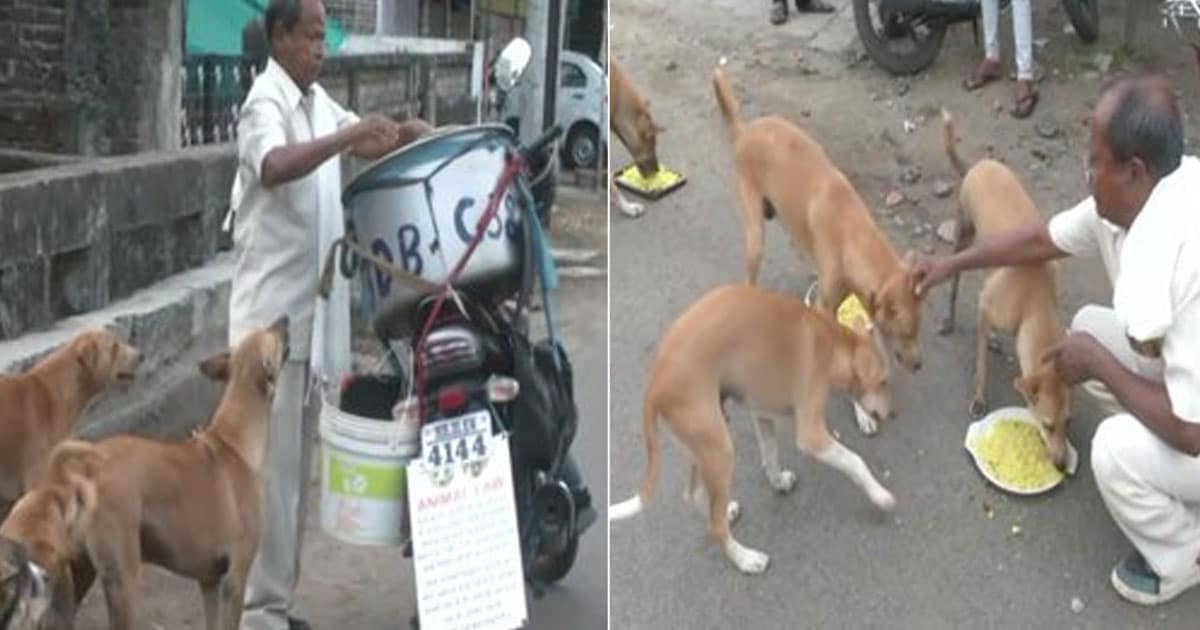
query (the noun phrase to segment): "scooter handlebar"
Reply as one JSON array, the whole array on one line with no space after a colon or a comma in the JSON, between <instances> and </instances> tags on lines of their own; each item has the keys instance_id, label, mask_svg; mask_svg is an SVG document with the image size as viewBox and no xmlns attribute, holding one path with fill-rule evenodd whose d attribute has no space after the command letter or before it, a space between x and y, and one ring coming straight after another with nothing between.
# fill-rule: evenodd
<instances>
[{"instance_id":1,"label":"scooter handlebar","mask_svg":"<svg viewBox=\"0 0 1200 630\"><path fill-rule=\"evenodd\" d=\"M560 124L555 124L531 143L520 150L522 158L528 161L534 156L540 153L552 142L562 135L563 130Z\"/></svg>"}]
</instances>

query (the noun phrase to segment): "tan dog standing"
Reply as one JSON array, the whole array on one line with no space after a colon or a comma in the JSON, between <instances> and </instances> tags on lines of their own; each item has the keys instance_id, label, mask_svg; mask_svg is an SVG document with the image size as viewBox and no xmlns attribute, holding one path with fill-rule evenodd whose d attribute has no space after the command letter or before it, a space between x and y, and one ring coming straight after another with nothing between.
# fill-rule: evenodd
<instances>
[{"instance_id":1,"label":"tan dog standing","mask_svg":"<svg viewBox=\"0 0 1200 630\"><path fill-rule=\"evenodd\" d=\"M1012 383L1039 419L1046 434L1050 458L1061 469L1067 464L1067 437L1070 389L1060 378L1053 364L1041 362L1044 352L1058 343L1064 333L1057 316L1056 267L1053 261L994 269L988 272L979 296L976 332L976 360L974 394L970 407L971 414L978 416L986 412L987 354L988 337L993 329L1016 336L1016 347L1021 373ZM991 159L980 160L968 169L957 153L953 117L943 109L943 143L950 162L963 179L958 204L958 232L954 251L963 251L976 236L1002 232L1040 218L1040 214L1016 175L1006 165ZM948 334L954 330L959 274L954 274L947 313L938 332Z\"/></svg>"},{"instance_id":2,"label":"tan dog standing","mask_svg":"<svg viewBox=\"0 0 1200 630\"><path fill-rule=\"evenodd\" d=\"M896 358L912 372L921 367L918 338L923 301L911 291L911 267L900 259L871 216L870 211L842 172L831 162L820 145L794 124L777 116L766 116L743 122L738 117L738 106L723 71L716 69L713 78L717 100L733 140L737 199L745 240L745 277L748 284L756 284L765 240L764 223L778 215L795 246L818 271L821 307L832 313L850 293L857 294L880 331L896 343Z\"/></svg>"},{"instance_id":3,"label":"tan dog standing","mask_svg":"<svg viewBox=\"0 0 1200 630\"><path fill-rule=\"evenodd\" d=\"M659 165L656 153L656 136L665 130L654 122L649 110L648 102L643 99L631 81L615 60L610 60L610 128L630 153L636 166L643 177L649 177L658 171ZM621 212L629 217L634 218L644 214L644 205L627 200L613 182L610 187Z\"/></svg>"},{"instance_id":4,"label":"tan dog standing","mask_svg":"<svg viewBox=\"0 0 1200 630\"><path fill-rule=\"evenodd\" d=\"M268 438L270 412L277 375L288 354L288 319L285 315L269 327L249 333L230 354L229 350L205 361L201 369L211 378L228 381L222 399L210 422L185 442L169 443L132 436L116 436L91 445L76 443L62 448L84 458L96 453L104 460L93 478L99 503L86 537L87 550L102 580L113 630L140 630L144 627L141 586L143 560L200 582L208 630L237 630L241 618L246 578L257 550L261 533L261 481L259 475Z\"/></svg>"},{"instance_id":5,"label":"tan dog standing","mask_svg":"<svg viewBox=\"0 0 1200 630\"><path fill-rule=\"evenodd\" d=\"M124 342L111 332L103 329L89 329L77 335L69 342L48 355L26 372L18 375L0 375L0 497L10 502L15 500L33 485L43 469L51 449L73 431L87 406L111 385L119 381L131 380L141 359L139 351Z\"/></svg>"},{"instance_id":6,"label":"tan dog standing","mask_svg":"<svg viewBox=\"0 0 1200 630\"><path fill-rule=\"evenodd\" d=\"M886 357L872 336L838 325L829 315L805 306L800 300L741 284L723 286L709 292L680 315L663 336L656 354L643 402L643 428L648 460L639 495L610 507L610 521L635 516L651 499L660 469L660 449L656 432L659 417L689 453L692 468L685 499L701 505L707 492L708 530L727 556L743 573L759 573L767 567L768 555L739 544L728 528L740 510L731 497L735 453L721 404L726 397L743 401L751 410L764 470L772 487L787 493L795 484L795 473L780 468L773 415L792 416L797 447L849 476L881 510L892 510L896 500L873 476L861 458L830 435L824 411L831 389L848 393L877 419L891 416Z\"/></svg>"},{"instance_id":7,"label":"tan dog standing","mask_svg":"<svg viewBox=\"0 0 1200 630\"><path fill-rule=\"evenodd\" d=\"M69 630L73 627L77 608L94 581L95 572L84 547L83 533L89 526L96 509L96 490L89 478L95 474L100 461L96 452L80 457L74 456L73 450L82 443L68 440L58 445L50 456L46 473L40 483L20 498L0 527L0 536L21 544L33 565L43 578L48 600L48 609L30 618L26 627L39 630Z\"/></svg>"}]
</instances>

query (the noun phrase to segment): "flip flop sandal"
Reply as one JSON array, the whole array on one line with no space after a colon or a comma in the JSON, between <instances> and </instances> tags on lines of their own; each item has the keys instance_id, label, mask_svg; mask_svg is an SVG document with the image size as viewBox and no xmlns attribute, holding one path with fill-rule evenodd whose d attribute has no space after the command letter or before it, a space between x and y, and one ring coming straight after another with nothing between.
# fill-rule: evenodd
<instances>
[{"instance_id":1,"label":"flip flop sandal","mask_svg":"<svg viewBox=\"0 0 1200 630\"><path fill-rule=\"evenodd\" d=\"M787 21L787 7L785 2L780 1L772 4L770 15L770 23L773 25L781 25Z\"/></svg>"},{"instance_id":2,"label":"flip flop sandal","mask_svg":"<svg viewBox=\"0 0 1200 630\"><path fill-rule=\"evenodd\" d=\"M821 0L795 0L795 5L797 12L820 13L830 13L836 11L835 7Z\"/></svg>"},{"instance_id":3,"label":"flip flop sandal","mask_svg":"<svg viewBox=\"0 0 1200 630\"><path fill-rule=\"evenodd\" d=\"M962 87L965 91L969 92L977 90L1001 78L1001 74L982 74L974 73L962 81Z\"/></svg>"},{"instance_id":4,"label":"flip flop sandal","mask_svg":"<svg viewBox=\"0 0 1200 630\"><path fill-rule=\"evenodd\" d=\"M1020 119L1026 118L1032 114L1035 109L1039 99L1038 92L1035 91L1017 100L1014 107L1009 111L1013 118Z\"/></svg>"}]
</instances>

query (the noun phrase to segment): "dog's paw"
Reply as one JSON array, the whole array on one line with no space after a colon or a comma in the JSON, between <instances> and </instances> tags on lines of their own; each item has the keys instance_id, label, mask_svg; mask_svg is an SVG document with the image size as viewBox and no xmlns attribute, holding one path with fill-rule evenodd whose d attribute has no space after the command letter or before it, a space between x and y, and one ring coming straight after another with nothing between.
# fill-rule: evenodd
<instances>
[{"instance_id":1,"label":"dog's paw","mask_svg":"<svg viewBox=\"0 0 1200 630\"><path fill-rule=\"evenodd\" d=\"M726 515L728 524L734 524L739 518L741 513L740 510L740 504L736 501L731 501L727 504Z\"/></svg>"},{"instance_id":2,"label":"dog's paw","mask_svg":"<svg viewBox=\"0 0 1200 630\"><path fill-rule=\"evenodd\" d=\"M860 430L864 435L871 436L878 432L878 422L855 402L854 409L856 421Z\"/></svg>"},{"instance_id":3,"label":"dog's paw","mask_svg":"<svg viewBox=\"0 0 1200 630\"><path fill-rule=\"evenodd\" d=\"M955 323L953 319L949 317L946 317L941 320L937 331L939 335L945 336L954 332L955 327Z\"/></svg>"},{"instance_id":4,"label":"dog's paw","mask_svg":"<svg viewBox=\"0 0 1200 630\"><path fill-rule=\"evenodd\" d=\"M987 401L983 398L977 398L973 400L969 406L969 412L972 418L977 419L983 416L987 411Z\"/></svg>"},{"instance_id":5,"label":"dog's paw","mask_svg":"<svg viewBox=\"0 0 1200 630\"><path fill-rule=\"evenodd\" d=\"M731 538L728 544L727 551L729 557L741 572L749 574L759 574L765 571L769 563L769 558L767 554L758 551L744 546Z\"/></svg>"},{"instance_id":6,"label":"dog's paw","mask_svg":"<svg viewBox=\"0 0 1200 630\"><path fill-rule=\"evenodd\" d=\"M778 493L788 493L793 489L797 480L796 474L790 470L782 470L777 476L770 480L772 486Z\"/></svg>"},{"instance_id":7,"label":"dog's paw","mask_svg":"<svg viewBox=\"0 0 1200 630\"><path fill-rule=\"evenodd\" d=\"M631 202L628 202L619 206L621 211L627 218L637 218L643 215L645 211L645 207L643 204Z\"/></svg>"}]
</instances>

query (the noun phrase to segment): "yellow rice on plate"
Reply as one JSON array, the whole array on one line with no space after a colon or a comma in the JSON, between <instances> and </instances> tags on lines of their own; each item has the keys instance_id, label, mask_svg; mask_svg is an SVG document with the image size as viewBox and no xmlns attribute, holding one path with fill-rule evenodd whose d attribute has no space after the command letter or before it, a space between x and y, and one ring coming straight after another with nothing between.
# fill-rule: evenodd
<instances>
[{"instance_id":1,"label":"yellow rice on plate","mask_svg":"<svg viewBox=\"0 0 1200 630\"><path fill-rule=\"evenodd\" d=\"M1018 419L1000 417L983 433L975 437L970 445L989 472L1003 483L1022 490L1030 490L1056 484L1063 479L1063 473L1057 469L1049 459L1045 442L1038 427Z\"/></svg>"},{"instance_id":2,"label":"yellow rice on plate","mask_svg":"<svg viewBox=\"0 0 1200 630\"><path fill-rule=\"evenodd\" d=\"M665 189L678 182L682 176L678 173L661 166L651 177L643 177L638 169L631 165L618 175L618 179L640 190L651 191Z\"/></svg>"}]
</instances>

